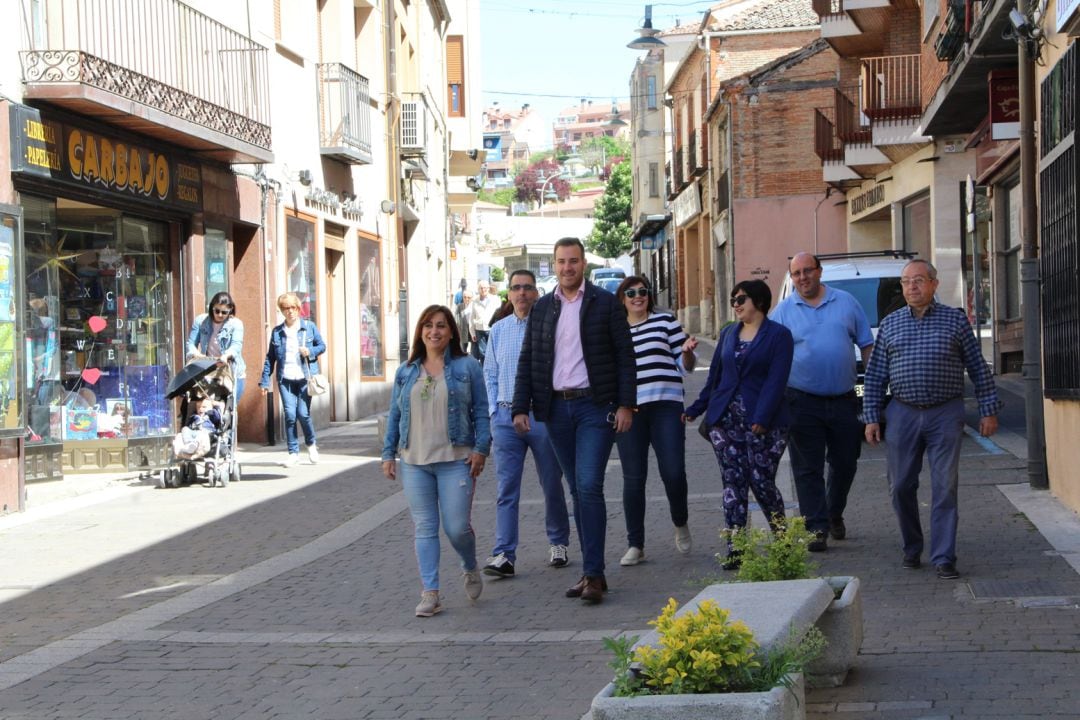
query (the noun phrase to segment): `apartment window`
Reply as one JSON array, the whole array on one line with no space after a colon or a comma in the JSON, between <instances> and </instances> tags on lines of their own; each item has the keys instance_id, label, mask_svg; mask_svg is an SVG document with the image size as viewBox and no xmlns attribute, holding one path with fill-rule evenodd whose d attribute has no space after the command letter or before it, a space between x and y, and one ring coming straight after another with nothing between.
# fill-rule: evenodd
<instances>
[{"instance_id":1,"label":"apartment window","mask_svg":"<svg viewBox=\"0 0 1080 720\"><path fill-rule=\"evenodd\" d=\"M647 108L651 110L657 109L656 77L652 75L649 75L646 80L646 92Z\"/></svg>"},{"instance_id":2,"label":"apartment window","mask_svg":"<svg viewBox=\"0 0 1080 720\"><path fill-rule=\"evenodd\" d=\"M1006 229L1004 240L1005 292L1005 319L1018 319L1021 315L1020 271L1020 255L1021 243L1020 238L1021 186L1017 180L1006 189L1005 209Z\"/></svg>"},{"instance_id":3,"label":"apartment window","mask_svg":"<svg viewBox=\"0 0 1080 720\"><path fill-rule=\"evenodd\" d=\"M657 161L649 164L649 174L648 178L649 188L649 197L659 197L659 169Z\"/></svg>"},{"instance_id":4,"label":"apartment window","mask_svg":"<svg viewBox=\"0 0 1080 720\"><path fill-rule=\"evenodd\" d=\"M448 91L448 117L465 117L464 98L464 59L463 36L447 36L446 49L446 60Z\"/></svg>"}]
</instances>

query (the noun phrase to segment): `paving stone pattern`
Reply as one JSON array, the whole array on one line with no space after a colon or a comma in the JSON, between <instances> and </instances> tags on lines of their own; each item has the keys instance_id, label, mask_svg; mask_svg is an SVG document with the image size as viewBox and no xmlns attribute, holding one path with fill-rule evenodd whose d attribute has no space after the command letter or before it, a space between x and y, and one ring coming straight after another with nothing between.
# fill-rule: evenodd
<instances>
[{"instance_id":1,"label":"paving stone pattern","mask_svg":"<svg viewBox=\"0 0 1080 720\"><path fill-rule=\"evenodd\" d=\"M208 489L141 490L139 512L154 515L161 542L108 563L93 563L95 547L76 544L110 522L122 533L123 518L98 505L0 534L0 551L10 558L20 543L56 543L59 551L86 554L86 568L78 574L1 604L0 715L5 720L227 718L371 718L582 718L593 695L611 678L603 636L643 632L669 596L685 602L706 583L726 576L714 561L722 519L715 457L693 430L686 435L694 552L678 555L655 466L650 475L646 562L630 569L617 565L625 546L617 455L613 452L607 480L609 593L602 606L588 607L561 594L580 575L580 554L573 538L569 568L548 569L540 495L531 464L526 473L516 579L489 581L479 602L470 604L462 589L455 554L444 540L441 572L445 612L427 620L412 616L419 590L408 512L382 510L401 506L397 490L370 460L379 444L369 436L351 438L347 427L321 443L325 463L302 472L322 472L323 479L281 496L251 503L223 518L172 538L170 520L218 497ZM866 638L857 666L843 688L808 691L808 718L913 719L980 717L1077 718L1080 705L1080 579L995 486L1026 481L1024 466L1011 455L992 454L969 438L963 448L958 582L937 580L932 569L902 570L897 527L888 502L883 449L866 448L846 518L850 540L833 543L821 559L821 574L854 574L863 579ZM973 580L1000 581L1004 587L1049 587L1061 593L1049 607L1015 598L977 600L967 584ZM494 468L481 477L473 513L481 562L490 550L494 526ZM252 468L249 493L283 474L265 453ZM3 680L29 668L28 678L7 688ZM706 376L698 371L687 382L695 394ZM166 589L123 598L148 587ZM790 507L795 495L782 486Z\"/></svg>"}]
</instances>

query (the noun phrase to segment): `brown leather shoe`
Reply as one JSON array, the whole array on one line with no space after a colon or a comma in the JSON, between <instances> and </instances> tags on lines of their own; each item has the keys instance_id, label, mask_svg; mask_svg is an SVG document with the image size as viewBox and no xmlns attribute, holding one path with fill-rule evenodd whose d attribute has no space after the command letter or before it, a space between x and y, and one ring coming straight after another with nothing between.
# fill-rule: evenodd
<instances>
[{"instance_id":1,"label":"brown leather shoe","mask_svg":"<svg viewBox=\"0 0 1080 720\"><path fill-rule=\"evenodd\" d=\"M565 596L569 598L574 598L581 597L591 577L583 575L577 583L569 588L565 592ZM594 578L599 580L602 591L607 591L606 579L602 576L598 578Z\"/></svg>"},{"instance_id":2,"label":"brown leather shoe","mask_svg":"<svg viewBox=\"0 0 1080 720\"><path fill-rule=\"evenodd\" d=\"M600 604L603 600L603 592L607 591L606 581L603 577L585 576L585 586L581 593L581 598L585 603L592 604Z\"/></svg>"}]
</instances>

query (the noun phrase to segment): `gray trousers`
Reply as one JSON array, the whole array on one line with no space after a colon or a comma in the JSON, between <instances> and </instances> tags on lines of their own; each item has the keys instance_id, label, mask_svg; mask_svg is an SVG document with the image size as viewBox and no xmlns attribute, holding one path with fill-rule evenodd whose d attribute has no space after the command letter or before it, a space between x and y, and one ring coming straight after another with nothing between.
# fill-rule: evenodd
<instances>
[{"instance_id":1,"label":"gray trousers","mask_svg":"<svg viewBox=\"0 0 1080 720\"><path fill-rule=\"evenodd\" d=\"M964 404L961 397L941 405L922 410L893 399L885 411L886 426L887 466L892 504L899 523L905 557L921 556L924 546L917 494L924 452L930 465L931 493L930 528L931 534L930 561L935 565L956 562L956 537L958 522L958 465L964 425Z\"/></svg>"}]
</instances>

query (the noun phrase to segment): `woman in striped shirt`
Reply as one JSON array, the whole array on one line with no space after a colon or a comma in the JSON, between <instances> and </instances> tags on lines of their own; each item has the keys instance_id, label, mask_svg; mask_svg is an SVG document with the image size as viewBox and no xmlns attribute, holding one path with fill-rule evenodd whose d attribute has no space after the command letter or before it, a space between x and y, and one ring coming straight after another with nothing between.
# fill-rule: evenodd
<instances>
[{"instance_id":1,"label":"woman in striped shirt","mask_svg":"<svg viewBox=\"0 0 1080 720\"><path fill-rule=\"evenodd\" d=\"M644 543L645 488L648 468L648 448L653 447L668 500L671 518L675 528L675 546L680 553L688 554L693 542L688 526L687 487L685 468L685 436L682 418L684 398L682 376L693 370L696 363L696 339L688 336L672 313L654 310L654 301L646 280L638 275L624 279L615 293L626 310L635 351L637 374L637 412L630 430L617 435L616 441L624 476L623 501L629 547L619 564L631 567L645 560Z\"/></svg>"}]
</instances>

